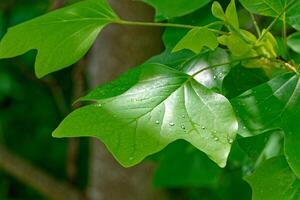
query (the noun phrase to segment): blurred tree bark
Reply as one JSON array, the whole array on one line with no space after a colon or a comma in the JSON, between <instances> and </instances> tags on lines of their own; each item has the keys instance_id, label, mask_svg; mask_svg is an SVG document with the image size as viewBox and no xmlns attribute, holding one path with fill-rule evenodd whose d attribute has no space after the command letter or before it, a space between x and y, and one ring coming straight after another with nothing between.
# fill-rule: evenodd
<instances>
[{"instance_id":1,"label":"blurred tree bark","mask_svg":"<svg viewBox=\"0 0 300 200\"><path fill-rule=\"evenodd\" d=\"M116 25L111 25L104 30L89 55L88 74L91 87L95 87L100 84L110 81L123 72L142 63L155 54L161 52L162 48L161 35L162 31L158 28L140 27L132 27ZM112 157L107 151L103 144L95 139L91 139L91 145L90 182L88 194L90 200L155 200L164 199L163 192L154 190L151 180L152 176L153 168L152 164L144 164L128 169L121 167ZM124 19L139 21L153 21L154 12L152 9L141 2L130 0L110 0L113 9Z\"/></svg>"}]
</instances>

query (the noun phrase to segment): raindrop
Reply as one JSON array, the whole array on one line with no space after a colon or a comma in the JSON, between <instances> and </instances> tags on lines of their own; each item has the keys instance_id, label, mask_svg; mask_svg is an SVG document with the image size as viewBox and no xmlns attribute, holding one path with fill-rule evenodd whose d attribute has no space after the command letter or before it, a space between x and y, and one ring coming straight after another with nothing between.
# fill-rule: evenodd
<instances>
[{"instance_id":1,"label":"raindrop","mask_svg":"<svg viewBox=\"0 0 300 200\"><path fill-rule=\"evenodd\" d=\"M156 124L160 124L160 123L157 119L155 122Z\"/></svg>"},{"instance_id":2,"label":"raindrop","mask_svg":"<svg viewBox=\"0 0 300 200\"><path fill-rule=\"evenodd\" d=\"M170 126L174 126L176 124L172 122L169 123Z\"/></svg>"},{"instance_id":3,"label":"raindrop","mask_svg":"<svg viewBox=\"0 0 300 200\"><path fill-rule=\"evenodd\" d=\"M133 157L129 157L129 160L133 160L134 158Z\"/></svg>"},{"instance_id":4,"label":"raindrop","mask_svg":"<svg viewBox=\"0 0 300 200\"><path fill-rule=\"evenodd\" d=\"M182 118L185 118L185 115L182 115Z\"/></svg>"},{"instance_id":5,"label":"raindrop","mask_svg":"<svg viewBox=\"0 0 300 200\"><path fill-rule=\"evenodd\" d=\"M186 129L185 125L181 125L182 130L183 129Z\"/></svg>"},{"instance_id":6,"label":"raindrop","mask_svg":"<svg viewBox=\"0 0 300 200\"><path fill-rule=\"evenodd\" d=\"M215 75L214 74L213 79L217 79L217 76Z\"/></svg>"},{"instance_id":7,"label":"raindrop","mask_svg":"<svg viewBox=\"0 0 300 200\"><path fill-rule=\"evenodd\" d=\"M218 141L219 139L219 138L215 136L213 139L215 140L213 141Z\"/></svg>"},{"instance_id":8,"label":"raindrop","mask_svg":"<svg viewBox=\"0 0 300 200\"><path fill-rule=\"evenodd\" d=\"M99 107L102 107L102 104L100 103L95 106Z\"/></svg>"},{"instance_id":9,"label":"raindrop","mask_svg":"<svg viewBox=\"0 0 300 200\"><path fill-rule=\"evenodd\" d=\"M229 144L231 144L235 141L231 138L229 138L227 139Z\"/></svg>"},{"instance_id":10,"label":"raindrop","mask_svg":"<svg viewBox=\"0 0 300 200\"><path fill-rule=\"evenodd\" d=\"M202 126L201 129L205 130L207 128L204 126Z\"/></svg>"}]
</instances>

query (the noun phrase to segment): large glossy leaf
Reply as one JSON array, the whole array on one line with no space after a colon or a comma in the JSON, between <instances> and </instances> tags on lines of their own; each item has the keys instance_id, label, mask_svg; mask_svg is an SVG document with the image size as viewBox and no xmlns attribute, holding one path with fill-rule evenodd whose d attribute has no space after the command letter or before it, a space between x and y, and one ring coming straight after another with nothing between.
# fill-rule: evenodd
<instances>
[{"instance_id":1,"label":"large glossy leaf","mask_svg":"<svg viewBox=\"0 0 300 200\"><path fill-rule=\"evenodd\" d=\"M76 62L86 53L93 43L101 29L106 25L118 19L105 0L87 0L82 2L81 2L34 19L9 29L7 34L5 35L0 44L0 58L8 58L17 56L25 53L30 50L34 49L38 50L35 66L37 76L40 77L68 66Z\"/></svg>"},{"instance_id":2,"label":"large glossy leaf","mask_svg":"<svg viewBox=\"0 0 300 200\"><path fill-rule=\"evenodd\" d=\"M178 0L174 1L164 0L141 0L153 6L156 10L156 18L157 20L170 19L170 18L182 16L192 12L204 6L210 2L212 0Z\"/></svg>"},{"instance_id":3,"label":"large glossy leaf","mask_svg":"<svg viewBox=\"0 0 300 200\"><path fill-rule=\"evenodd\" d=\"M190 76L159 64L146 64L138 68L140 72L135 74L127 79L136 79L138 76L138 82L125 92L115 97L110 97L110 90L103 90L100 88L85 98L96 102L95 104L83 107L70 114L52 134L56 137L93 136L102 140L120 163L125 166L131 166L139 162L149 155L162 150L165 146L174 141L180 139L186 140L205 153L220 166L224 168L229 153L232 141L234 140L237 128L237 122L230 104L223 96L213 92L197 82Z\"/></svg>"},{"instance_id":4,"label":"large glossy leaf","mask_svg":"<svg viewBox=\"0 0 300 200\"><path fill-rule=\"evenodd\" d=\"M276 157L266 161L250 176L245 179L249 182L252 188L253 197L251 198L254 200L276 200L274 199L283 200L296 200L300 199L300 182L298 178L294 175L292 171L289 167L284 157Z\"/></svg>"},{"instance_id":5,"label":"large glossy leaf","mask_svg":"<svg viewBox=\"0 0 300 200\"><path fill-rule=\"evenodd\" d=\"M245 7L251 12L262 15L275 17L281 14L281 13L285 8L285 7L291 3L293 3L293 5L287 10L286 14L286 18L287 22L295 28L299 30L300 28L300 1L296 0L240 0L240 1L243 5Z\"/></svg>"},{"instance_id":6,"label":"large glossy leaf","mask_svg":"<svg viewBox=\"0 0 300 200\"><path fill-rule=\"evenodd\" d=\"M182 71L186 73L191 75L196 72L201 70L204 70L204 71L200 73L194 77L195 80L203 85L208 88L218 92L221 93L223 92L223 81L224 79L230 71L232 66L228 64L226 64L222 65L224 63L228 63L230 58L229 57L228 53L224 50L220 48L219 48L214 51L209 51L198 55L188 61L187 61L182 65L181 66ZM212 69L207 69L205 70L204 69L208 67L215 66L217 65L221 65L220 66L211 68Z\"/></svg>"},{"instance_id":7,"label":"large glossy leaf","mask_svg":"<svg viewBox=\"0 0 300 200\"><path fill-rule=\"evenodd\" d=\"M235 108L239 118L240 118L241 129L245 129L254 134L263 132L267 130L282 129L285 134L285 140L284 149L287 160L294 171L300 177L300 160L298 152L300 145L300 128L299 126L300 112L299 108L300 104L300 82L298 76L289 74L284 74L286 75L279 76L264 84L248 91L233 100L232 103Z\"/></svg>"}]
</instances>

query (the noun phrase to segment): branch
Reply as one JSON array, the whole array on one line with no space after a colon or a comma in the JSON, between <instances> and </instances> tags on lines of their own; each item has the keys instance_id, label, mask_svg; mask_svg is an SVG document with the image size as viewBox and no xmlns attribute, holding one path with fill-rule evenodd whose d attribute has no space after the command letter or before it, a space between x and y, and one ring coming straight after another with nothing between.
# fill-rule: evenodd
<instances>
[{"instance_id":1,"label":"branch","mask_svg":"<svg viewBox=\"0 0 300 200\"><path fill-rule=\"evenodd\" d=\"M0 168L4 170L7 173L11 175L27 185L28 185L35 189L47 197L54 200L64 200L69 199L76 200L80 200L84 199L80 192L76 190L70 186L59 181L53 178L41 170L22 159L10 152L3 146L0 143Z\"/></svg>"}]
</instances>

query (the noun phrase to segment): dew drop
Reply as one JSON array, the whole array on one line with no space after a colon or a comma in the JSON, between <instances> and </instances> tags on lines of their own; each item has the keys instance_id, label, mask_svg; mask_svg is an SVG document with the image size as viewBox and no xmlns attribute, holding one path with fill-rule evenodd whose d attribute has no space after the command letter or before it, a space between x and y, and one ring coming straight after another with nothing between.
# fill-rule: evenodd
<instances>
[{"instance_id":1,"label":"dew drop","mask_svg":"<svg viewBox=\"0 0 300 200\"><path fill-rule=\"evenodd\" d=\"M207 128L204 126L202 126L201 129L205 130Z\"/></svg>"},{"instance_id":2,"label":"dew drop","mask_svg":"<svg viewBox=\"0 0 300 200\"><path fill-rule=\"evenodd\" d=\"M186 129L185 125L181 125L182 130L183 129Z\"/></svg>"},{"instance_id":3,"label":"dew drop","mask_svg":"<svg viewBox=\"0 0 300 200\"><path fill-rule=\"evenodd\" d=\"M185 118L185 115L182 115L182 118Z\"/></svg>"},{"instance_id":4,"label":"dew drop","mask_svg":"<svg viewBox=\"0 0 300 200\"><path fill-rule=\"evenodd\" d=\"M213 141L219 141L219 138L215 136L213 139L215 140Z\"/></svg>"},{"instance_id":5,"label":"dew drop","mask_svg":"<svg viewBox=\"0 0 300 200\"><path fill-rule=\"evenodd\" d=\"M155 122L156 124L160 124L160 123L157 119Z\"/></svg>"},{"instance_id":6,"label":"dew drop","mask_svg":"<svg viewBox=\"0 0 300 200\"><path fill-rule=\"evenodd\" d=\"M129 157L129 160L133 160L134 158L133 157Z\"/></svg>"},{"instance_id":7,"label":"dew drop","mask_svg":"<svg viewBox=\"0 0 300 200\"><path fill-rule=\"evenodd\" d=\"M95 106L99 107L102 107L102 104L100 103Z\"/></svg>"},{"instance_id":8,"label":"dew drop","mask_svg":"<svg viewBox=\"0 0 300 200\"><path fill-rule=\"evenodd\" d=\"M170 126L174 126L176 124L172 122L169 123Z\"/></svg>"},{"instance_id":9,"label":"dew drop","mask_svg":"<svg viewBox=\"0 0 300 200\"><path fill-rule=\"evenodd\" d=\"M231 144L235 141L231 138L228 138L228 143Z\"/></svg>"},{"instance_id":10,"label":"dew drop","mask_svg":"<svg viewBox=\"0 0 300 200\"><path fill-rule=\"evenodd\" d=\"M217 79L217 76L215 75L214 74L213 79Z\"/></svg>"}]
</instances>

